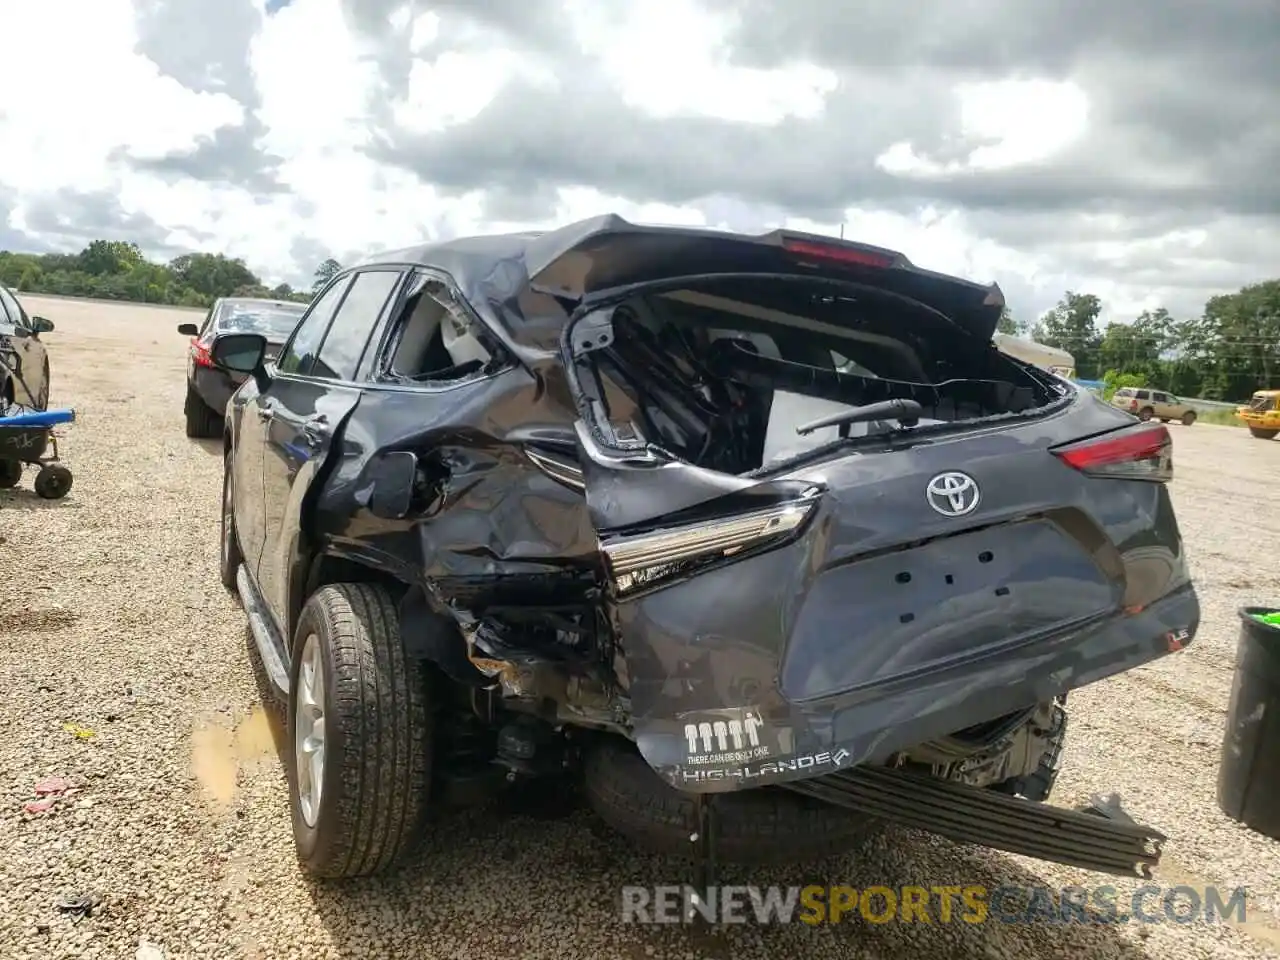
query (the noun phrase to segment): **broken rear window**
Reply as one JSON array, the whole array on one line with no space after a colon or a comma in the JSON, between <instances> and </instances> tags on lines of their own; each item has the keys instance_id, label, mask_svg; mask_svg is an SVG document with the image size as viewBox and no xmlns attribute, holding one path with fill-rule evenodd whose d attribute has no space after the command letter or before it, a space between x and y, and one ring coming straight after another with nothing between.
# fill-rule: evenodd
<instances>
[{"instance_id":1,"label":"broken rear window","mask_svg":"<svg viewBox=\"0 0 1280 960\"><path fill-rule=\"evenodd\" d=\"M761 279L714 283L635 298L612 310L612 339L590 350L578 366L579 378L595 407L595 426L621 446L649 442L690 463L739 475L787 460L844 437L858 437L896 429L893 423L877 422L828 427L800 437L796 426L857 406L898 397L918 400L925 409L925 422L952 422L1032 409L1061 396L1041 380L937 316L923 317L876 297L835 296L819 287Z\"/></svg>"}]
</instances>

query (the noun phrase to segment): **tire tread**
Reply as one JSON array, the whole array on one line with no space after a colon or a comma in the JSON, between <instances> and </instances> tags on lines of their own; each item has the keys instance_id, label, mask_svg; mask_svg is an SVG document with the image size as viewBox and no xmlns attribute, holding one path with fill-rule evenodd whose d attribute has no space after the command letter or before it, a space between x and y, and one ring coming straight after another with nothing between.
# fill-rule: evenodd
<instances>
[{"instance_id":1,"label":"tire tread","mask_svg":"<svg viewBox=\"0 0 1280 960\"><path fill-rule=\"evenodd\" d=\"M321 806L336 802L335 818L326 825L324 809L319 827L333 830L323 858L307 865L317 875L336 877L365 876L385 871L414 851L428 810L430 722L423 676L404 651L399 632L396 606L385 588L375 584L345 583L321 587L307 604L331 650L333 722L341 740L341 750L327 751L326 762L339 761L337 791L326 794ZM303 637L308 615L303 615L298 637Z\"/></svg>"},{"instance_id":2,"label":"tire tread","mask_svg":"<svg viewBox=\"0 0 1280 960\"><path fill-rule=\"evenodd\" d=\"M767 787L717 795L719 838L716 848L726 861L757 865L814 860L840 852L855 845L879 826L878 822L827 803L777 788ZM692 855L693 845L689 838L696 825L694 797L666 785L631 746L604 739L586 754L585 789L592 808L610 827L649 849L673 855Z\"/></svg>"}]
</instances>

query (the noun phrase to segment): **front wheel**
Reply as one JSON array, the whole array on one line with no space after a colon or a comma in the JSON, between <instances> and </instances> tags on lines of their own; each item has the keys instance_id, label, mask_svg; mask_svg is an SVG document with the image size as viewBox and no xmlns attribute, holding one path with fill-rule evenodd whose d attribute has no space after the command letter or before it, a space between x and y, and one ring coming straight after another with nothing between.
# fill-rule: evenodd
<instances>
[{"instance_id":1,"label":"front wheel","mask_svg":"<svg viewBox=\"0 0 1280 960\"><path fill-rule=\"evenodd\" d=\"M23 465L20 461L8 459L0 459L0 489L13 487L17 485L22 475Z\"/></svg>"},{"instance_id":2,"label":"front wheel","mask_svg":"<svg viewBox=\"0 0 1280 960\"><path fill-rule=\"evenodd\" d=\"M1270 440L1280 434L1280 430L1276 429L1254 427L1250 426L1249 431L1252 436L1259 439Z\"/></svg>"},{"instance_id":3,"label":"front wheel","mask_svg":"<svg viewBox=\"0 0 1280 960\"><path fill-rule=\"evenodd\" d=\"M417 845L427 815L433 729L424 674L403 650L395 602L388 591L377 584L352 583L323 586L305 603L294 637L290 683L288 738L294 749L290 772L290 794L295 844L303 870L320 877L341 878L378 874L401 862Z\"/></svg>"},{"instance_id":4,"label":"front wheel","mask_svg":"<svg viewBox=\"0 0 1280 960\"><path fill-rule=\"evenodd\" d=\"M70 469L59 464L48 464L39 469L33 484L34 489L38 496L44 499L61 499L70 491L73 481L73 475Z\"/></svg>"},{"instance_id":5,"label":"front wheel","mask_svg":"<svg viewBox=\"0 0 1280 960\"><path fill-rule=\"evenodd\" d=\"M1190 426L1196 422L1197 417L1195 411L1188 411L1181 417L1181 422L1186 426Z\"/></svg>"},{"instance_id":6,"label":"front wheel","mask_svg":"<svg viewBox=\"0 0 1280 960\"><path fill-rule=\"evenodd\" d=\"M220 541L220 578L224 587L233 593L237 592L237 571L244 558L238 540L238 533L235 526L232 460L232 452L228 450L224 458L224 473L222 501Z\"/></svg>"}]
</instances>

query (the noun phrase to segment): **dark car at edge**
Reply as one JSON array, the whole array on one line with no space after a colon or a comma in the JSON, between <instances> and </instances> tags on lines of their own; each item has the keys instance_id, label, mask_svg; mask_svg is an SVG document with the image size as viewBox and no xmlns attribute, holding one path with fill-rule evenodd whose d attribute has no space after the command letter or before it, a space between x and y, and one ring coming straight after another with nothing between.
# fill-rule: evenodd
<instances>
[{"instance_id":1,"label":"dark car at edge","mask_svg":"<svg viewBox=\"0 0 1280 960\"><path fill-rule=\"evenodd\" d=\"M213 303L201 324L187 323L177 325L178 332L191 338L188 354L184 412L187 437L195 438L215 438L221 435L224 411L231 395L246 376L219 368L210 360L210 350L217 337L229 333L255 333L264 336L268 344L268 358L285 341L306 308L304 303L241 297L220 298Z\"/></svg>"},{"instance_id":2,"label":"dark car at edge","mask_svg":"<svg viewBox=\"0 0 1280 960\"><path fill-rule=\"evenodd\" d=\"M545 233L463 238L380 254L338 274L318 295L274 360L262 335L225 334L211 345L213 363L249 375L227 406L220 576L244 603L268 695L287 707L294 837L303 868L324 877L375 873L403 860L437 808L536 783L577 784L605 822L652 849L686 853L713 817L724 860L797 860L833 853L886 821L997 849L1114 873L1149 872L1163 835L1105 804L1073 811L1046 803L1063 756L1069 691L1173 653L1193 641L1201 617L1170 495L1171 435L996 349L991 339L1005 301L999 289L922 269L891 249L781 230L757 236L635 224L607 215Z\"/></svg>"},{"instance_id":3,"label":"dark car at edge","mask_svg":"<svg viewBox=\"0 0 1280 960\"><path fill-rule=\"evenodd\" d=\"M51 382L50 363L45 345L39 336L53 331L55 325L49 320L39 316L30 316L12 291L0 284L0 416L13 404L41 411L47 409Z\"/></svg>"}]
</instances>

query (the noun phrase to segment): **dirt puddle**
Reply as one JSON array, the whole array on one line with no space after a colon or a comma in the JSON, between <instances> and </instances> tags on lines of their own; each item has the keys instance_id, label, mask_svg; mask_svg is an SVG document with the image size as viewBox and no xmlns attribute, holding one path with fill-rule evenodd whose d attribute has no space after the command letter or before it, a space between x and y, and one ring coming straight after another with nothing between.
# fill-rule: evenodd
<instances>
[{"instance_id":1,"label":"dirt puddle","mask_svg":"<svg viewBox=\"0 0 1280 960\"><path fill-rule=\"evenodd\" d=\"M243 720L233 726L214 721L197 727L192 734L192 771L206 796L217 809L225 810L231 806L237 793L241 773L256 767L265 760L276 760L277 733L270 715L260 706L256 705Z\"/></svg>"}]
</instances>

